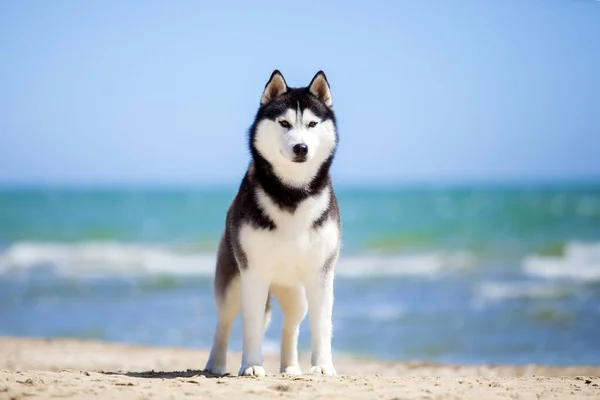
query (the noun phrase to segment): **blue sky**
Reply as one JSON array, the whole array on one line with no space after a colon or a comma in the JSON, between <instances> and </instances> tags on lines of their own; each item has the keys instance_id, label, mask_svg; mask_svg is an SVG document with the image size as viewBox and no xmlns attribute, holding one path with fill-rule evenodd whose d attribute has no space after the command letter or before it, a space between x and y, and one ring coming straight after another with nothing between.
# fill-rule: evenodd
<instances>
[{"instance_id":1,"label":"blue sky","mask_svg":"<svg viewBox=\"0 0 600 400\"><path fill-rule=\"evenodd\" d=\"M333 172L338 182L430 182L600 179L600 2L581 0L314 2L287 2L197 1L12 1L0 3L0 184L162 184L239 182L249 159L245 137L271 70L279 68L291 86L306 85L318 70L323 68L330 80L341 140Z\"/></svg>"}]
</instances>

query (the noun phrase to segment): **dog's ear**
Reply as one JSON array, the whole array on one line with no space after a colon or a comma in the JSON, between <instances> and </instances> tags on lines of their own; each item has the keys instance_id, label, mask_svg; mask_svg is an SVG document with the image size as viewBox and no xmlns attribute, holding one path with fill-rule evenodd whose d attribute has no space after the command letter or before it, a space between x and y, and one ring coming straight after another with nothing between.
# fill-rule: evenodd
<instances>
[{"instance_id":1,"label":"dog's ear","mask_svg":"<svg viewBox=\"0 0 600 400\"><path fill-rule=\"evenodd\" d=\"M266 85L263 93L261 99L261 105L263 105L286 92L288 89L286 82L283 76L279 70L275 70L271 75L270 79Z\"/></svg>"},{"instance_id":2,"label":"dog's ear","mask_svg":"<svg viewBox=\"0 0 600 400\"><path fill-rule=\"evenodd\" d=\"M332 105L332 101L330 89L325 73L323 71L319 71L313 78L309 86L309 92L318 98L328 106L331 107Z\"/></svg>"}]
</instances>

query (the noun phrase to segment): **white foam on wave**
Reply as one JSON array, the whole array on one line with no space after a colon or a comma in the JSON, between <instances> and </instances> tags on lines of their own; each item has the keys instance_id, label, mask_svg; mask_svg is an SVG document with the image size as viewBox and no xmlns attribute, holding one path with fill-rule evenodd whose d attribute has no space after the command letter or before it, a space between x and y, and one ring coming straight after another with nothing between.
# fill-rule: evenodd
<instances>
[{"instance_id":1,"label":"white foam on wave","mask_svg":"<svg viewBox=\"0 0 600 400\"><path fill-rule=\"evenodd\" d=\"M600 281L600 243L570 243L566 245L562 256L548 256L532 255L525 258L522 265L523 272L528 275L540 278L549 279L565 279L579 281Z\"/></svg>"},{"instance_id":2,"label":"white foam on wave","mask_svg":"<svg viewBox=\"0 0 600 400\"><path fill-rule=\"evenodd\" d=\"M183 252L166 246L109 242L51 243L27 242L18 242L0 252L0 274L9 272L37 268L48 268L60 275L75 276L85 275L154 274L211 276L214 272L216 253L205 253ZM365 255L341 257L336 268L336 275L350 277L389 276L432 276L446 270L455 270L473 266L474 259L470 254L461 252L451 253L435 252L433 253L386 256Z\"/></svg>"},{"instance_id":3,"label":"white foam on wave","mask_svg":"<svg viewBox=\"0 0 600 400\"><path fill-rule=\"evenodd\" d=\"M92 273L121 274L151 273L184 274L212 274L214 267L215 256L209 254L176 252L166 247L108 242L55 243L21 242L10 246L0 254L0 273L12 270L21 270L44 267L51 268L59 274L68 275L84 275Z\"/></svg>"},{"instance_id":4,"label":"white foam on wave","mask_svg":"<svg viewBox=\"0 0 600 400\"><path fill-rule=\"evenodd\" d=\"M401 276L434 276L446 271L455 271L465 269L473 266L475 262L474 256L466 252L432 252L425 253L394 255L366 255L347 257L341 257L336 270L336 274L341 276L354 277Z\"/></svg>"},{"instance_id":5,"label":"white foam on wave","mask_svg":"<svg viewBox=\"0 0 600 400\"><path fill-rule=\"evenodd\" d=\"M513 282L491 281L486 281L478 285L475 291L472 303L474 307L480 307L488 304L497 303L509 300L523 299L536 300L544 300L559 299L574 293L572 287L568 287L557 283L541 282Z\"/></svg>"},{"instance_id":6,"label":"white foam on wave","mask_svg":"<svg viewBox=\"0 0 600 400\"><path fill-rule=\"evenodd\" d=\"M391 304L382 304L378 305L371 306L371 311L369 314L369 318L377 322L388 322L396 320L405 317L406 313L405 309L399 306Z\"/></svg>"}]
</instances>

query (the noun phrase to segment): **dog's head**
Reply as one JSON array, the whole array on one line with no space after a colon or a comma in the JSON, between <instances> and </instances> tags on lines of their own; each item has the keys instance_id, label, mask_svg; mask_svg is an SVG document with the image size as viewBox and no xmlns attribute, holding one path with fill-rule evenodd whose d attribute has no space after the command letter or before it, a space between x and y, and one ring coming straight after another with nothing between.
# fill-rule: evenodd
<instances>
[{"instance_id":1,"label":"dog's head","mask_svg":"<svg viewBox=\"0 0 600 400\"><path fill-rule=\"evenodd\" d=\"M324 73L320 71L316 74L308 86L300 88L289 88L281 72L277 70L272 73L261 97L260 107L250 133L250 146L254 157L261 157L269 163L279 178L288 185L297 187L306 186L315 175L323 163L330 161L333 157L338 142L335 117L332 107L332 100L329 84Z\"/></svg>"}]
</instances>

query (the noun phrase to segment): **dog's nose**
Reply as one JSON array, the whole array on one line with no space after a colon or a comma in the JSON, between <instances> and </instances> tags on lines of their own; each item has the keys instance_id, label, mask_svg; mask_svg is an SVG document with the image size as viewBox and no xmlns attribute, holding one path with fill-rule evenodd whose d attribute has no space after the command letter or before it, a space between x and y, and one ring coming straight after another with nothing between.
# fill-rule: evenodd
<instances>
[{"instance_id":1,"label":"dog's nose","mask_svg":"<svg viewBox=\"0 0 600 400\"><path fill-rule=\"evenodd\" d=\"M308 147L306 144L300 143L302 144L297 144L293 146L293 151L296 156L301 156L303 157L307 155L308 151Z\"/></svg>"}]
</instances>

